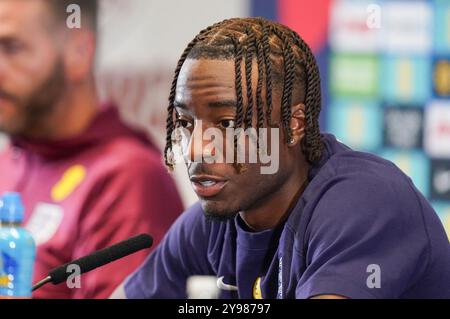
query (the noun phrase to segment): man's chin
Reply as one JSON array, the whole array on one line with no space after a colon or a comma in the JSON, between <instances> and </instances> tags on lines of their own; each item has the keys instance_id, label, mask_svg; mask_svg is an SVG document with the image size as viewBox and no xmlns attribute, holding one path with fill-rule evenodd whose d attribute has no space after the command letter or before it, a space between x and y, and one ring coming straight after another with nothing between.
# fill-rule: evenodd
<instances>
[{"instance_id":1,"label":"man's chin","mask_svg":"<svg viewBox=\"0 0 450 319\"><path fill-rule=\"evenodd\" d=\"M225 222L235 218L239 210L228 207L223 203L206 200L202 199L201 204L205 217L210 220L217 221Z\"/></svg>"}]
</instances>

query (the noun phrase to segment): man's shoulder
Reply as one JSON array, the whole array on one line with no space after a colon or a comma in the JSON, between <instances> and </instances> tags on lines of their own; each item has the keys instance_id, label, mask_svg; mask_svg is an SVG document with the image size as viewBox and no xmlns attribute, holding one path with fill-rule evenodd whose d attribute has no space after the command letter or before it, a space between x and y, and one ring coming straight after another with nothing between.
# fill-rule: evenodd
<instances>
[{"instance_id":1,"label":"man's shoulder","mask_svg":"<svg viewBox=\"0 0 450 319\"><path fill-rule=\"evenodd\" d=\"M325 134L326 148L329 154L327 160L321 163L319 167L313 167L312 170L314 177L316 188L321 188L321 193L331 185L332 186L347 181L351 181L351 186L358 189L362 185L387 185L399 187L409 192L412 185L411 179L398 167L392 162L372 153L353 150L344 144L335 139L333 135Z\"/></svg>"},{"instance_id":2,"label":"man's shoulder","mask_svg":"<svg viewBox=\"0 0 450 319\"><path fill-rule=\"evenodd\" d=\"M127 164L131 166L130 164L142 165L146 166L153 165L163 166L161 152L154 144L132 136L118 136L104 145L102 153L106 157L112 158L119 164Z\"/></svg>"},{"instance_id":3,"label":"man's shoulder","mask_svg":"<svg viewBox=\"0 0 450 319\"><path fill-rule=\"evenodd\" d=\"M162 155L158 149L151 144L147 144L136 138L125 136L123 137L117 137L97 147L87 154L87 161L92 170L99 172L104 176L114 176L118 178L129 180L154 179L159 180L163 179L166 180L169 176L167 169L164 165Z\"/></svg>"},{"instance_id":4,"label":"man's shoulder","mask_svg":"<svg viewBox=\"0 0 450 319\"><path fill-rule=\"evenodd\" d=\"M319 179L321 185L325 190L334 189L339 189L352 193L365 193L370 196L371 195L382 194L387 200L388 198L402 200L405 195L409 199L416 197L419 192L410 177L405 174L402 170L393 163L385 159L374 154L350 150L336 154L329 159L321 170Z\"/></svg>"},{"instance_id":5,"label":"man's shoulder","mask_svg":"<svg viewBox=\"0 0 450 319\"><path fill-rule=\"evenodd\" d=\"M305 192L306 201L315 204L311 208L311 213L315 219L326 219L335 220L336 224L347 223L351 220L361 223L390 222L397 224L407 221L422 224L422 207L421 202L423 197L414 185L410 178L391 162L370 153L351 151L345 151L332 156L312 181L312 187Z\"/></svg>"},{"instance_id":6,"label":"man's shoulder","mask_svg":"<svg viewBox=\"0 0 450 319\"><path fill-rule=\"evenodd\" d=\"M407 176L392 162L372 153L349 150L351 151L341 152L331 157L327 164L332 167L336 175L351 175L355 177L359 176L362 179L371 177L381 181L394 181L403 183L407 180Z\"/></svg>"}]
</instances>

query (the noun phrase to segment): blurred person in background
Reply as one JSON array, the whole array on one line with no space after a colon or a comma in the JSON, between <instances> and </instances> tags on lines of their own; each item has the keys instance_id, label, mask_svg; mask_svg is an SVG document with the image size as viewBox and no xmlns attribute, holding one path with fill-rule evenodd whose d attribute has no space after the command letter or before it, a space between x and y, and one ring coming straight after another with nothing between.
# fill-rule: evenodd
<instances>
[{"instance_id":1,"label":"blurred person in background","mask_svg":"<svg viewBox=\"0 0 450 319\"><path fill-rule=\"evenodd\" d=\"M100 105L97 96L94 75L97 35L97 1L89 0L0 0L0 130L9 136L11 143L0 155L0 194L7 191L18 191L23 197L26 209L25 225L32 232L37 244L37 256L34 274L34 281L44 278L52 268L139 233L150 233L154 238L155 247L183 208L175 186L162 163L159 151L145 135L131 129L122 124L115 106L110 103ZM85 275L81 279L81 287L72 289L63 284L57 286L47 285L34 294L34 298L101 298L109 296L113 289L143 261L148 252L144 251ZM81 27L69 28L67 8L71 3L81 7Z\"/></svg>"}]
</instances>

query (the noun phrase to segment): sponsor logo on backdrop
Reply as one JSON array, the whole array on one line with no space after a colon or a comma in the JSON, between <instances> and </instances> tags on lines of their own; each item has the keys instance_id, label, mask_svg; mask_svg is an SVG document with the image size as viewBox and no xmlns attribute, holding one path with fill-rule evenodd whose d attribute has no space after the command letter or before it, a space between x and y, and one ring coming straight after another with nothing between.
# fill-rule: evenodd
<instances>
[{"instance_id":1,"label":"sponsor logo on backdrop","mask_svg":"<svg viewBox=\"0 0 450 319\"><path fill-rule=\"evenodd\" d=\"M429 58L425 57L420 57L398 56L388 55L383 58L383 67L381 83L382 93L383 98L390 103L398 104L421 105L425 104L431 96L431 62Z\"/></svg>"},{"instance_id":2,"label":"sponsor logo on backdrop","mask_svg":"<svg viewBox=\"0 0 450 319\"><path fill-rule=\"evenodd\" d=\"M434 48L437 54L450 54L450 1L446 0L434 0L434 37Z\"/></svg>"},{"instance_id":3,"label":"sponsor logo on backdrop","mask_svg":"<svg viewBox=\"0 0 450 319\"><path fill-rule=\"evenodd\" d=\"M435 158L450 158L450 101L435 101L426 107L425 112L424 144L424 147L428 155Z\"/></svg>"},{"instance_id":4,"label":"sponsor logo on backdrop","mask_svg":"<svg viewBox=\"0 0 450 319\"><path fill-rule=\"evenodd\" d=\"M432 16L433 12L430 4L423 1L389 1L382 4L381 8L382 16L382 22L383 28L381 28L384 48L387 52L394 53L403 53L414 54L419 53L426 54L430 52L432 47Z\"/></svg>"},{"instance_id":5,"label":"sponsor logo on backdrop","mask_svg":"<svg viewBox=\"0 0 450 319\"><path fill-rule=\"evenodd\" d=\"M431 184L430 191L431 189L430 195L431 199L436 200L450 200L450 160L431 160L431 175L430 186Z\"/></svg>"},{"instance_id":6,"label":"sponsor logo on backdrop","mask_svg":"<svg viewBox=\"0 0 450 319\"><path fill-rule=\"evenodd\" d=\"M374 1L336 1L332 4L330 24L329 26L330 42L331 48L337 52L363 52L368 53L378 51L380 45L381 9L379 5Z\"/></svg>"},{"instance_id":7,"label":"sponsor logo on backdrop","mask_svg":"<svg viewBox=\"0 0 450 319\"><path fill-rule=\"evenodd\" d=\"M450 57L448 58L439 58L435 60L433 72L433 86L434 92L436 97L443 98L450 98ZM449 18L450 20L450 15Z\"/></svg>"},{"instance_id":8,"label":"sponsor logo on backdrop","mask_svg":"<svg viewBox=\"0 0 450 319\"><path fill-rule=\"evenodd\" d=\"M336 0L332 2L330 19L329 40L331 51L329 58L329 89L331 98L327 110L326 129L354 149L374 152L392 161L411 177L414 183L425 196L430 196L440 203L440 216L450 237L450 198L447 192L450 184L448 164L450 156L450 0L418 1L371 1L372 7L365 1Z\"/></svg>"},{"instance_id":9,"label":"sponsor logo on backdrop","mask_svg":"<svg viewBox=\"0 0 450 319\"><path fill-rule=\"evenodd\" d=\"M360 55L339 54L331 56L330 83L332 93L338 96L359 97L377 97L379 90L379 64L378 57L374 55Z\"/></svg>"},{"instance_id":10,"label":"sponsor logo on backdrop","mask_svg":"<svg viewBox=\"0 0 450 319\"><path fill-rule=\"evenodd\" d=\"M422 148L423 124L423 110L419 108L388 107L384 109L384 145L388 147L394 147L403 149Z\"/></svg>"},{"instance_id":11,"label":"sponsor logo on backdrop","mask_svg":"<svg viewBox=\"0 0 450 319\"><path fill-rule=\"evenodd\" d=\"M328 129L332 132L344 143L357 150L377 151L382 145L382 110L377 101L358 99L337 99L331 104L328 110Z\"/></svg>"}]
</instances>

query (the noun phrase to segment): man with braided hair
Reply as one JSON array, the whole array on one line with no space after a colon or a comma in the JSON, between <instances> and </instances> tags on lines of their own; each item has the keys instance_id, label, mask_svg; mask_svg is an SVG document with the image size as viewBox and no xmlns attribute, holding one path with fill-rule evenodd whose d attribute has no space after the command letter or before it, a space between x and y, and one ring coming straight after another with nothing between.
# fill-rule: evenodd
<instances>
[{"instance_id":1,"label":"man with braided hair","mask_svg":"<svg viewBox=\"0 0 450 319\"><path fill-rule=\"evenodd\" d=\"M193 187L200 201L184 213L172 227L162 243L140 268L119 287L113 297L142 298L186 298L186 280L193 275L216 276L222 298L450 298L450 264L449 243L443 227L434 211L408 178L393 164L371 154L353 151L329 134L321 134L318 123L321 104L320 79L317 64L309 47L295 32L280 24L259 18L228 19L205 29L190 42L177 65L169 99L167 126L166 164L171 168L176 160L171 147L178 145L183 152ZM206 162L207 144L199 133L212 128L226 133L231 129L270 128L269 139L280 143L278 149L271 144L270 152L279 152L279 168L274 174L261 174L262 162L240 163L234 155L231 163L222 161ZM242 143L252 141L251 136L241 135L242 131L224 143L224 150L215 150L214 155L223 159L231 151L242 149ZM244 147L247 156L250 148Z\"/></svg>"}]
</instances>

